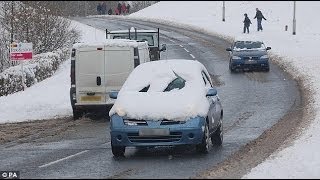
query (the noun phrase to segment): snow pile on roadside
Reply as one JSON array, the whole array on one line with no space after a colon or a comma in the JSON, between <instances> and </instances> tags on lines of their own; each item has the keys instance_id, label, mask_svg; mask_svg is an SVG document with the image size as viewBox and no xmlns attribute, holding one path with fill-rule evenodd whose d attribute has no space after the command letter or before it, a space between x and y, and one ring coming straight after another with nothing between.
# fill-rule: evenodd
<instances>
[{"instance_id":1,"label":"snow pile on roadside","mask_svg":"<svg viewBox=\"0 0 320 180\"><path fill-rule=\"evenodd\" d=\"M225 22L222 21L222 1L210 2L200 2L194 1L182 2L161 2L135 13L130 15L131 18L146 20L153 20L162 23L180 26L185 26L218 35L228 39L235 39L239 36L258 37L265 42L265 45L272 47L271 53L273 57L280 57L273 59L296 79L303 80L303 88L309 90L313 96L313 101L309 103L308 107L304 107L307 112L317 111L310 126L298 140L294 142L294 145L281 151L279 154L275 154L263 163L252 170L245 178L311 178L320 177L320 146L318 142L320 141L320 116L319 112L320 108L320 76L319 72L320 62L318 50L318 45L320 41L320 25L316 17L320 16L320 2L296 1L296 16L297 22L296 35L292 35L293 1L287 1L227 1L225 2L226 10ZM263 32L256 32L257 24L254 18L256 8L260 9L268 21L262 21ZM243 26L244 13L247 13L253 24L250 27L250 34L242 34ZM287 24L289 31L284 31Z\"/></svg>"},{"instance_id":2,"label":"snow pile on roadside","mask_svg":"<svg viewBox=\"0 0 320 180\"><path fill-rule=\"evenodd\" d=\"M33 69L41 66L42 68L41 72L48 70L48 73L53 73L48 68L53 64L58 65L53 61L62 61L56 53L52 52L35 56L35 62L38 56L41 65L29 63L24 65L25 72L30 78L39 81L32 86L22 91L0 97L0 123L9 123L27 121L32 120L57 118L61 117L72 116L72 111L69 94L70 82L70 61L68 60L62 63L52 76L40 82L38 78L34 78L33 74L36 74ZM72 25L77 27L82 33L82 42L94 42L97 38L101 39L106 37L104 32L83 24L73 21L72 20ZM9 70L7 75L2 74L1 77L9 78L10 82L15 81L19 84L21 84L21 66L13 67ZM10 77L11 73L15 76Z\"/></svg>"},{"instance_id":3,"label":"snow pile on roadside","mask_svg":"<svg viewBox=\"0 0 320 180\"><path fill-rule=\"evenodd\" d=\"M33 59L34 60L23 62L23 74L25 78L25 85L28 87L49 77L57 70L59 65L65 60L68 55L68 50L63 51L59 50L58 51L39 54L34 56ZM21 65L17 65L9 68L4 71L0 74L0 96L4 96L10 94L23 90L22 82L21 77L22 79L22 72Z\"/></svg>"}]
</instances>

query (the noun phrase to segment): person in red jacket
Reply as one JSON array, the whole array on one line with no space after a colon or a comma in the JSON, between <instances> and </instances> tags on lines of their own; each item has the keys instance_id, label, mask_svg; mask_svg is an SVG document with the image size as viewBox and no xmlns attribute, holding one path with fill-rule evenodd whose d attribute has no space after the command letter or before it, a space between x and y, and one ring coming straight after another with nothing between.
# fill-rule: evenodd
<instances>
[{"instance_id":1,"label":"person in red jacket","mask_svg":"<svg viewBox=\"0 0 320 180\"><path fill-rule=\"evenodd\" d=\"M121 8L121 10L125 16L126 12L127 8L126 9L126 5L123 1Z\"/></svg>"}]
</instances>

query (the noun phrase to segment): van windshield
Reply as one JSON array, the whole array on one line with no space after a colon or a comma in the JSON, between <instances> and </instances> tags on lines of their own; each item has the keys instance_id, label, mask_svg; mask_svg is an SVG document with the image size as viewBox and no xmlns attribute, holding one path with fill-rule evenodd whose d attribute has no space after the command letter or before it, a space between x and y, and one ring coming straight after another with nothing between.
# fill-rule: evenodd
<instances>
[{"instance_id":1,"label":"van windshield","mask_svg":"<svg viewBox=\"0 0 320 180\"><path fill-rule=\"evenodd\" d=\"M154 38L152 34L150 35L139 35L138 33L137 38L137 40L142 41L146 41L148 42L148 46L155 46L154 42ZM113 39L129 39L129 35L128 34L124 34L122 35L117 35L113 36ZM131 39L134 39L135 37L134 33L131 37Z\"/></svg>"}]
</instances>

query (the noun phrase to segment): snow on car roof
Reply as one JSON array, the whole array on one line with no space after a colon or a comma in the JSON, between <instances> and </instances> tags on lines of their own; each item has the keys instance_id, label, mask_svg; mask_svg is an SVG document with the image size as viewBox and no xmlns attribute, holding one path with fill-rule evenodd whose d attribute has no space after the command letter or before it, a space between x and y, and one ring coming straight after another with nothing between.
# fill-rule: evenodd
<instances>
[{"instance_id":1,"label":"snow on car roof","mask_svg":"<svg viewBox=\"0 0 320 180\"><path fill-rule=\"evenodd\" d=\"M120 116L136 119L153 120L160 120L164 119L173 120L186 120L189 118L199 116L206 116L207 112L209 108L209 104L206 98L206 92L205 85L203 81L201 71L208 72L200 62L192 60L176 59L169 60L163 60L144 63L136 67L129 76L119 92L114 105L108 114L111 116L116 113ZM171 81L177 78L176 74L185 80L185 86L180 89L174 89L167 92L163 92ZM149 86L148 92L138 92L147 86Z\"/></svg>"},{"instance_id":2,"label":"snow on car roof","mask_svg":"<svg viewBox=\"0 0 320 180\"><path fill-rule=\"evenodd\" d=\"M79 48L93 46L110 46L127 47L148 47L148 43L147 42L143 42L134 40L124 39L106 39L102 41L89 42L85 42L75 43L73 46L73 48L77 49Z\"/></svg>"},{"instance_id":3,"label":"snow on car roof","mask_svg":"<svg viewBox=\"0 0 320 180\"><path fill-rule=\"evenodd\" d=\"M234 42L239 41L253 41L264 42L258 37L253 35L249 36L245 35L240 35L236 37L235 36Z\"/></svg>"}]
</instances>

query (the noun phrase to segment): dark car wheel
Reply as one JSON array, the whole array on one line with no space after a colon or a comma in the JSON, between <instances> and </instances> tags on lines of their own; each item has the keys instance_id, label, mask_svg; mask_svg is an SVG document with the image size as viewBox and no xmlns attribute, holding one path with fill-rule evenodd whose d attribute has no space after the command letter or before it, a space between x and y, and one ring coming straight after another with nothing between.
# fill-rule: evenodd
<instances>
[{"instance_id":1,"label":"dark car wheel","mask_svg":"<svg viewBox=\"0 0 320 180\"><path fill-rule=\"evenodd\" d=\"M207 153L209 149L209 145L210 141L209 132L208 125L206 122L205 125L204 135L202 139L202 142L196 146L196 148L197 152L202 153Z\"/></svg>"},{"instance_id":2,"label":"dark car wheel","mask_svg":"<svg viewBox=\"0 0 320 180\"><path fill-rule=\"evenodd\" d=\"M216 131L212 134L211 139L212 144L215 145L219 146L222 145L223 139L223 124L221 119L220 121L220 125Z\"/></svg>"},{"instance_id":3,"label":"dark car wheel","mask_svg":"<svg viewBox=\"0 0 320 180\"><path fill-rule=\"evenodd\" d=\"M112 149L112 152L115 157L123 157L125 152L125 146L115 146L111 145Z\"/></svg>"}]
</instances>

